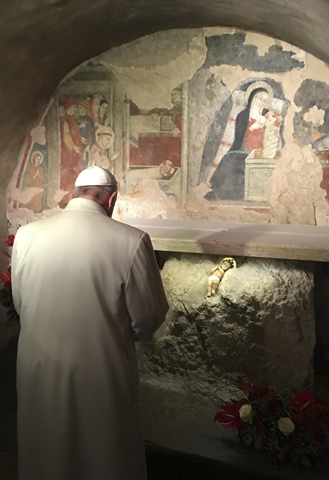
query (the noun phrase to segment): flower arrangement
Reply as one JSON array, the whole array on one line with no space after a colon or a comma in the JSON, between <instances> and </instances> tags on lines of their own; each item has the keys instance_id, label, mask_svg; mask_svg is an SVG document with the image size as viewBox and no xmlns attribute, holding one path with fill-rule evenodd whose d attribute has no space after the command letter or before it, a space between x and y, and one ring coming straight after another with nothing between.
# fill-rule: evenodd
<instances>
[{"instance_id":1,"label":"flower arrangement","mask_svg":"<svg viewBox=\"0 0 329 480\"><path fill-rule=\"evenodd\" d=\"M9 258L9 264L6 271L0 271L0 280L2 283L2 287L0 290L0 304L6 308L7 308L7 321L18 321L19 317L14 307L13 300L11 282L11 268L10 263L11 255L7 251L3 253ZM12 247L14 242L15 236L10 234L5 242L8 247Z\"/></svg>"},{"instance_id":2,"label":"flower arrangement","mask_svg":"<svg viewBox=\"0 0 329 480\"><path fill-rule=\"evenodd\" d=\"M220 403L220 407L215 416L214 421L221 427L238 431L240 438L247 446L251 446L269 456L276 465L290 460L297 466L311 467L329 452L329 405L319 403L312 393L306 389L293 396L289 395L288 390L278 393L276 389L263 382L259 383L252 379L248 382L240 378L235 384L238 389L244 393L244 397L240 400L232 400L228 403L215 396L212 396Z\"/></svg>"}]
</instances>

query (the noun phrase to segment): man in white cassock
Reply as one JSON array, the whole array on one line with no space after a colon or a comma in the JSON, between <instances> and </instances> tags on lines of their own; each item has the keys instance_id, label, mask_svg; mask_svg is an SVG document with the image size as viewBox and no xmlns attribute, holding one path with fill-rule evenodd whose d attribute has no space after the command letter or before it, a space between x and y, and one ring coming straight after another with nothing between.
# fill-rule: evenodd
<instances>
[{"instance_id":1,"label":"man in white cassock","mask_svg":"<svg viewBox=\"0 0 329 480\"><path fill-rule=\"evenodd\" d=\"M18 405L18 446L19 480L146 480L144 444L141 419L138 372L134 342L149 338L164 320L168 307L155 256L149 237L146 233L111 219L117 193L116 179L107 170L94 166L83 171L77 178L74 197L62 213L21 227L16 235L12 258L12 282L15 307L21 318L21 331L18 350L17 373Z\"/></svg>"}]
</instances>

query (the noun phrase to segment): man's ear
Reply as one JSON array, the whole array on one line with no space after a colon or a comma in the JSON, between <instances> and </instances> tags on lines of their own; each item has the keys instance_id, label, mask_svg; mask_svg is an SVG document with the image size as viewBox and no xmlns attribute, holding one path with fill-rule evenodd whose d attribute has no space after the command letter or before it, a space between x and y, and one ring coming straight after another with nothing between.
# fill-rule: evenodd
<instances>
[{"instance_id":1,"label":"man's ear","mask_svg":"<svg viewBox=\"0 0 329 480\"><path fill-rule=\"evenodd\" d=\"M108 203L109 209L114 208L114 207L116 200L117 195L117 191L114 191L109 198Z\"/></svg>"}]
</instances>

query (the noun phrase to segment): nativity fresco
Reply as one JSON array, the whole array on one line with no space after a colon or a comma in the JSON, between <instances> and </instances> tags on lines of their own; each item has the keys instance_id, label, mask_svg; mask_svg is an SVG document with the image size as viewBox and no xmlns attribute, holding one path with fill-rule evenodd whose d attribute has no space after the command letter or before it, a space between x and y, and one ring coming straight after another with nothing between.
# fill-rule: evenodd
<instances>
[{"instance_id":1,"label":"nativity fresco","mask_svg":"<svg viewBox=\"0 0 329 480\"><path fill-rule=\"evenodd\" d=\"M266 183L270 176L275 164L275 158L283 143L283 119L286 114L288 103L283 95L281 86L274 85L276 96L271 85L272 79L266 80L248 81L238 87L229 97L215 115L214 121L210 127L204 147L199 176L199 185L204 184L210 191L203 197L211 202L218 200L248 201L253 200L266 201Z\"/></svg>"},{"instance_id":2,"label":"nativity fresco","mask_svg":"<svg viewBox=\"0 0 329 480\"><path fill-rule=\"evenodd\" d=\"M119 194L115 216L120 220L132 217L265 223L285 223L329 225L329 83L325 82L328 72L327 65L296 47L260 34L233 28L214 27L203 29L178 30L157 33L108 51L84 63L64 79L49 103L42 117L25 141L8 192L7 218L13 229L25 223L58 213L66 206L72 195L76 175L93 164L111 170L118 180Z\"/></svg>"}]
</instances>

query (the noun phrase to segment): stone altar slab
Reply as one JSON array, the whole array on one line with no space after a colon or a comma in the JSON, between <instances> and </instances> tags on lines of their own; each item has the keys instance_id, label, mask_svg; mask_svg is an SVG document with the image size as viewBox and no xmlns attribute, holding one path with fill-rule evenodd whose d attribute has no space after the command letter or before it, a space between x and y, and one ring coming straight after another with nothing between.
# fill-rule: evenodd
<instances>
[{"instance_id":1,"label":"stone altar slab","mask_svg":"<svg viewBox=\"0 0 329 480\"><path fill-rule=\"evenodd\" d=\"M126 223L147 232L150 236L155 250L164 251L214 254L235 256L242 256L319 261L329 261L329 227L293 225L251 224L241 223L152 219L141 219L131 218L124 221Z\"/></svg>"}]
</instances>

